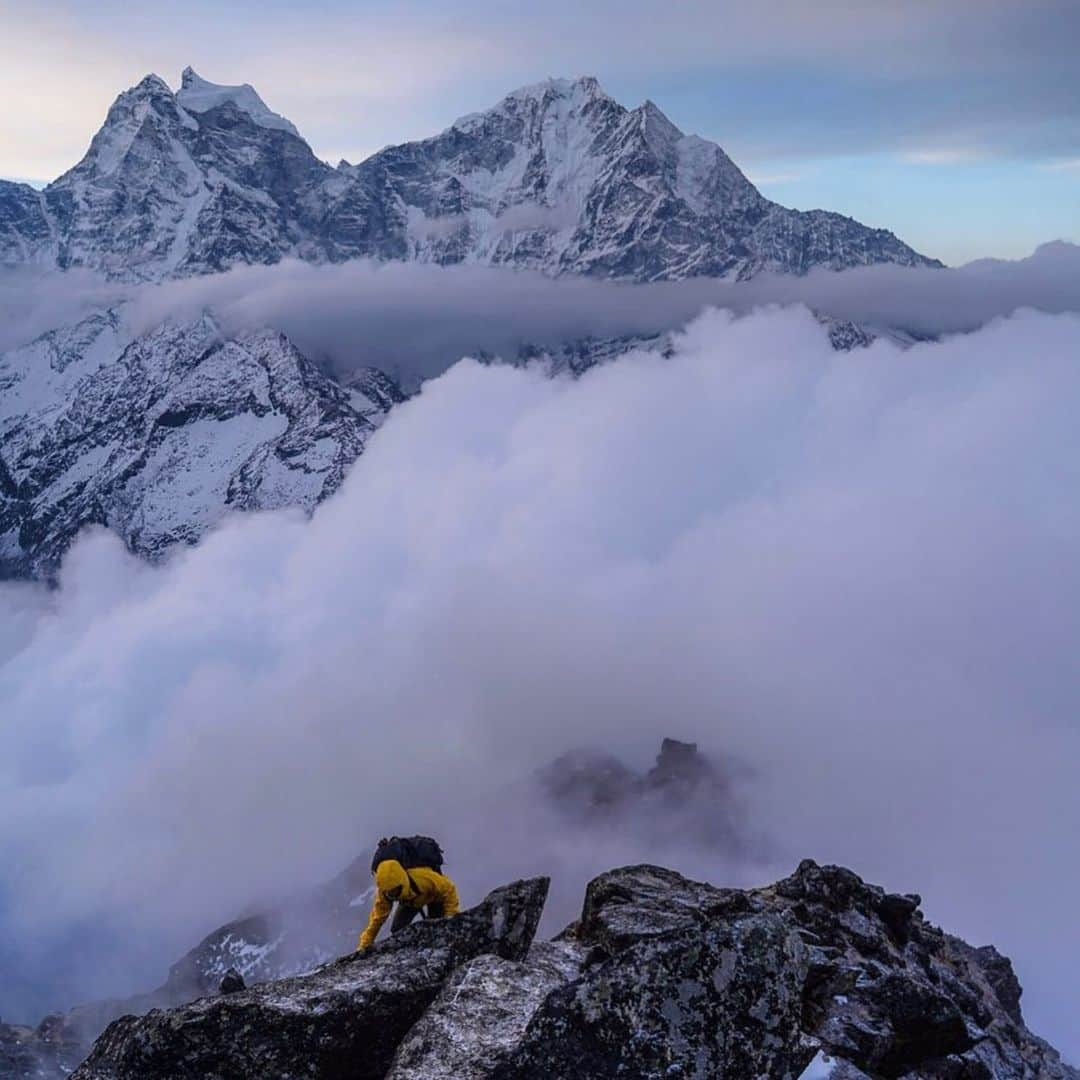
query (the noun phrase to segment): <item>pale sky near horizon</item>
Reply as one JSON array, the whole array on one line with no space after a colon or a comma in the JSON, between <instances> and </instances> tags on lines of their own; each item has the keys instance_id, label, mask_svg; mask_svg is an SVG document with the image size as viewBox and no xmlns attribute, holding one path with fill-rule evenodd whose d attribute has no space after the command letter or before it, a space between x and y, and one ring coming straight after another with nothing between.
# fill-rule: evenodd
<instances>
[{"instance_id":1,"label":"pale sky near horizon","mask_svg":"<svg viewBox=\"0 0 1080 1080\"><path fill-rule=\"evenodd\" d=\"M239 0L226 8L200 0L180 4L100 2L0 0L0 176L41 184L78 162L115 96L153 70L175 88L187 63L215 83L251 82L270 106L291 119L321 158L356 161L385 145L435 134L461 114L489 107L516 86L554 75L596 74L607 91L629 107L651 97L681 129L718 141L767 196L799 209L825 207L892 230L920 250L953 264L984 256L1017 257L1056 237L1080 241L1080 4L1072 0L822 0L761 0L753 6L719 0L593 0L589 3L474 0L448 5L426 0L390 4L362 0L303 6L276 0Z\"/></svg>"}]
</instances>

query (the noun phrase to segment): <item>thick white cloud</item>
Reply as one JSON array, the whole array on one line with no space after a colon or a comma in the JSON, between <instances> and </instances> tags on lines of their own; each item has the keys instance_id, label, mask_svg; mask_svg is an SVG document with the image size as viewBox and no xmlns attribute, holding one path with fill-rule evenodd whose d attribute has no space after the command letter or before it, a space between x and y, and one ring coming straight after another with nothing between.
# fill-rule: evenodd
<instances>
[{"instance_id":1,"label":"thick white cloud","mask_svg":"<svg viewBox=\"0 0 1080 1080\"><path fill-rule=\"evenodd\" d=\"M490 268L359 261L320 267L288 260L275 266L238 268L228 273L132 289L105 286L93 277L0 275L0 315L11 313L6 322L0 319L0 349L21 341L49 315L128 298L127 318L134 333L147 331L168 317L188 320L211 308L227 330L271 325L287 333L305 353L342 373L365 363L395 372L409 385L478 350L512 357L521 343L555 345L576 338L647 334L681 326L707 306L718 305L743 313L769 303L802 303L827 315L876 327L933 335L972 330L993 318L1027 306L1050 312L1080 311L1080 245L1058 242L1041 246L1030 258L1016 261L985 260L947 271L882 265L837 272L818 270L805 276L763 275L738 285L707 278L643 285L566 277L554 280L539 274Z\"/></svg>"},{"instance_id":2,"label":"thick white cloud","mask_svg":"<svg viewBox=\"0 0 1080 1080\"><path fill-rule=\"evenodd\" d=\"M435 829L445 838L469 899L523 861L473 836L477 806L517 837L516 778L570 745L592 741L640 758L662 733L688 737L747 762L758 774L748 793L751 823L774 842L751 867L677 859L688 872L724 880L786 873L800 856L843 862L894 889L922 891L931 918L979 942L993 941L1016 958L1031 1024L1077 1057L1076 918L1080 680L1074 660L1080 627L1080 452L1080 317L1023 312L968 335L902 352L888 343L838 355L805 309L787 308L740 319L713 311L691 323L672 358L632 355L574 381L463 360L390 417L337 495L309 521L285 513L236 519L157 570L134 561L110 535L90 534L75 547L29 643L11 643L0 676L0 894L9 946L124 928L109 940L118 966L163 965L198 933L256 898L326 875L387 830ZM618 849L611 857L666 858L670 852ZM547 866L556 848L531 837ZM5 586L0 603L27 603Z\"/></svg>"}]
</instances>

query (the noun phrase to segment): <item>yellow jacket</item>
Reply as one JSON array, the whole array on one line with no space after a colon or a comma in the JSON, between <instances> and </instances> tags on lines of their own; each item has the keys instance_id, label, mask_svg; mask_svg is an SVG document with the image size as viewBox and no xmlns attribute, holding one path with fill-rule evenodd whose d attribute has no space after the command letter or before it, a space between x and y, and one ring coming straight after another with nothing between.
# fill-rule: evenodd
<instances>
[{"instance_id":1,"label":"yellow jacket","mask_svg":"<svg viewBox=\"0 0 1080 1080\"><path fill-rule=\"evenodd\" d=\"M415 908L422 908L430 904L441 904L445 916L455 915L459 910L459 899L455 885L448 877L428 868L415 868L406 872L399 862L386 859L376 869L376 895L367 925L359 938L358 949L365 949L371 946L396 901Z\"/></svg>"}]
</instances>

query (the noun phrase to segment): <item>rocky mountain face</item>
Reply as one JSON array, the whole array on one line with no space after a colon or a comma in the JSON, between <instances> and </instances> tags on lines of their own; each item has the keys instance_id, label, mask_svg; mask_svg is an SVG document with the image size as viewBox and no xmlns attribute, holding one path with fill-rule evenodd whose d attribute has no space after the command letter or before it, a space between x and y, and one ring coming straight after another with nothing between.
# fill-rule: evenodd
<instances>
[{"instance_id":1,"label":"rocky mountain face","mask_svg":"<svg viewBox=\"0 0 1080 1080\"><path fill-rule=\"evenodd\" d=\"M603 874L588 884L580 919L549 943L532 943L547 887L547 880L522 881L495 891L477 907L452 919L417 923L364 954L350 954L303 975L245 989L233 978L225 990L174 1009L118 1019L103 1033L74 1075L82 1080L283 1076L391 1078L395 1080L556 1080L560 1078L767 1077L782 1080L963 1080L1078 1080L1080 1074L1024 1025L1019 984L1008 960L991 947L975 948L929 924L920 912L918 896L890 894L848 870L807 860L789 877L764 888L739 891L691 881L659 866L630 866ZM10 1061L32 1046L0 1025L0 1046ZM0 1076L58 1076L48 1059L38 1058L39 1072L0 1071Z\"/></svg>"},{"instance_id":2,"label":"rocky mountain face","mask_svg":"<svg viewBox=\"0 0 1080 1080\"><path fill-rule=\"evenodd\" d=\"M177 93L153 74L118 96L82 161L42 191L0 180L0 266L94 270L119 283L157 282L294 258L321 263L359 258L474 264L641 281L711 275L742 279L764 271L801 274L818 265L836 269L880 262L934 266L891 235L832 213L789 211L763 198L717 145L679 131L651 102L629 110L604 94L594 79L552 80L514 92L489 111L463 118L435 138L388 148L357 165L322 163L289 121L270 110L251 86L212 85L187 68ZM132 550L154 558L176 543L196 541L229 510L297 506L308 510L336 488L382 415L404 395L387 375L367 369L341 387L278 334L265 330L225 340L212 317L158 327L134 341L124 335L118 309L102 309L0 356L0 577L50 574L80 528L96 522L117 530ZM666 336L567 343L549 355L551 370L578 373L633 348L665 348ZM849 324L829 328L837 348L867 343L868 335Z\"/></svg>"},{"instance_id":3,"label":"rocky mountain face","mask_svg":"<svg viewBox=\"0 0 1080 1080\"><path fill-rule=\"evenodd\" d=\"M517 90L489 111L464 117L436 138L386 149L345 172L395 193L399 239L409 257L442 263L468 262L643 281L672 280L703 275L743 280L763 271L801 274L818 265L836 269L887 261L904 265L934 265L884 230L873 230L834 213L790 211L762 197L717 144L681 132L651 101L629 110L605 94L593 77L574 80L555 79Z\"/></svg>"},{"instance_id":4,"label":"rocky mountain face","mask_svg":"<svg viewBox=\"0 0 1080 1080\"><path fill-rule=\"evenodd\" d=\"M273 263L288 255L319 263L361 257L495 265L641 281L672 280L701 275L745 279L763 271L803 274L816 265L836 269L878 263L936 266L885 230L869 228L835 213L790 211L764 198L715 143L682 133L651 101L629 110L605 94L593 78L548 81L516 91L486 112L463 118L434 138L387 148L361 163L333 168L317 159L291 123L271 111L251 87L209 84L188 67L177 94L153 74L118 97L82 161L39 194L24 184L0 183L0 258L6 265L32 261L94 268L123 281L214 273L235 265Z\"/></svg>"},{"instance_id":5,"label":"rocky mountain face","mask_svg":"<svg viewBox=\"0 0 1080 1080\"><path fill-rule=\"evenodd\" d=\"M361 372L351 388L338 385L305 357L283 335L269 330L226 336L209 315L187 324L167 323L128 342L117 310L94 313L74 326L51 332L29 345L0 356L0 575L50 574L78 531L89 524L102 524L120 533L132 550L153 558L177 542L194 542L229 511L299 506L309 511L336 488L391 405L402 398L395 384L379 371Z\"/></svg>"}]
</instances>

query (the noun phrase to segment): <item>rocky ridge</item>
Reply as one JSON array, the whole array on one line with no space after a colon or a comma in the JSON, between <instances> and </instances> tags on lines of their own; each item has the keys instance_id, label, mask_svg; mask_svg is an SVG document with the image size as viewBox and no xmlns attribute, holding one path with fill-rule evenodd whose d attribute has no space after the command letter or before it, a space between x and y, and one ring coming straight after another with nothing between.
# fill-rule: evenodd
<instances>
[{"instance_id":1,"label":"rocky ridge","mask_svg":"<svg viewBox=\"0 0 1080 1080\"><path fill-rule=\"evenodd\" d=\"M112 309L90 315L71 328L49 332L28 346L0 355L0 576L50 575L79 530L92 523L113 528L132 550L154 559L174 544L198 540L229 511L299 507L309 512L336 488L390 407L404 398L389 376L367 368L347 387L341 386L299 352L284 335L270 330L225 334L209 314L186 324L168 322L129 341L119 312Z\"/></svg>"},{"instance_id":2,"label":"rocky ridge","mask_svg":"<svg viewBox=\"0 0 1080 1080\"><path fill-rule=\"evenodd\" d=\"M318 159L291 123L268 108L252 87L209 84L188 67L175 94L159 76L149 75L117 98L82 161L39 193L27 185L0 181L0 265L36 264L97 269L113 279L139 281L217 272L233 266L272 263L289 256L320 263L361 257L491 265L640 281L671 280L703 275L743 280L765 271L802 274L817 266L839 269L885 262L908 266L941 265L915 252L886 230L869 228L837 213L789 210L763 197L718 145L680 131L651 101L629 110L607 95L594 78L553 79L514 91L488 111L464 117L436 137L387 148L357 165L330 166Z\"/></svg>"},{"instance_id":3,"label":"rocky ridge","mask_svg":"<svg viewBox=\"0 0 1080 1080\"><path fill-rule=\"evenodd\" d=\"M765 888L738 891L692 881L657 866L629 866L603 874L589 884L580 919L554 941L529 947L547 882L520 882L491 894L479 907L453 919L421 923L365 954L346 956L307 975L114 1022L74 1075L82 1080L275 1076L388 1077L398 1080L568 1078L742 1077L939 1080L946 1078L1077 1080L1080 1074L1024 1026L1019 987L1009 961L990 947L974 948L925 921L918 896L887 893L845 869L804 861L791 876Z\"/></svg>"}]
</instances>

